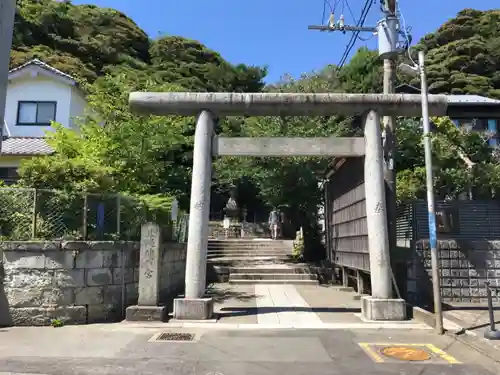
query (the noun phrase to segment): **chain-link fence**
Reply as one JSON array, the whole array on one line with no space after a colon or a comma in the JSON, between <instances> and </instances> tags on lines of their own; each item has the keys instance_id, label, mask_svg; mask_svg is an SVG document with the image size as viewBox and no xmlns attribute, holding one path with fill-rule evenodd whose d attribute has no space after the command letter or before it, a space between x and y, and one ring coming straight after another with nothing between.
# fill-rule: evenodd
<instances>
[{"instance_id":1,"label":"chain-link fence","mask_svg":"<svg viewBox=\"0 0 500 375\"><path fill-rule=\"evenodd\" d=\"M140 236L141 225L149 219L147 206L140 200L115 194L86 194L52 190L17 188L0 188L0 238L6 240L25 240L36 239L71 240L138 240ZM181 215L175 224L170 221L170 213L166 212L161 214L162 220L162 225L172 228L169 232L176 238L170 238L182 242L187 236L186 232L187 224L185 215Z\"/></svg>"}]
</instances>

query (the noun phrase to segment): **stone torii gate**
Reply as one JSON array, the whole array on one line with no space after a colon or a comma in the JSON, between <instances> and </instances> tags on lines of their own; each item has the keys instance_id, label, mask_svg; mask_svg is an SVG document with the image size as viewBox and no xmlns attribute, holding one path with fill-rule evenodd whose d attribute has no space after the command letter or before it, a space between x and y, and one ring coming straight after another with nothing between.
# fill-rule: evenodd
<instances>
[{"instance_id":1,"label":"stone torii gate","mask_svg":"<svg viewBox=\"0 0 500 375\"><path fill-rule=\"evenodd\" d=\"M406 320L405 300L393 299L392 290L383 170L383 157L380 115L421 117L421 95L399 94L303 94L277 93L178 93L172 92L160 93L132 92L129 99L131 110L138 114L198 116L195 133L191 195L184 298L174 299L174 318L182 320L208 320L213 316L213 301L205 297L209 212L213 156L272 156L365 157L365 187L372 295L362 298L362 316L369 320ZM365 115L364 137L296 138L279 137L269 138L228 138L213 135L215 118L223 116L326 116L339 115ZM446 116L447 105L446 95L429 95L429 116Z\"/></svg>"}]
</instances>

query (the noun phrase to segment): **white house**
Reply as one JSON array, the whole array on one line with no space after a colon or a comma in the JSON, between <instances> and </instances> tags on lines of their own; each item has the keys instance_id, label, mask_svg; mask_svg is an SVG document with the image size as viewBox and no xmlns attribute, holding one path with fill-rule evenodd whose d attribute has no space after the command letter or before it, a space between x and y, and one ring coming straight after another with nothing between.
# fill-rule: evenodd
<instances>
[{"instance_id":1,"label":"white house","mask_svg":"<svg viewBox=\"0 0 500 375\"><path fill-rule=\"evenodd\" d=\"M11 182L17 178L17 169L22 159L40 155L46 155L53 152L44 139L46 132L51 130L50 123L54 121L66 127L71 128L75 126L74 118L83 115L86 106L86 102L83 92L79 89L77 81L71 76L35 58L20 66L10 70L8 80L5 114L2 132L3 138L0 160L0 180Z\"/></svg>"}]
</instances>

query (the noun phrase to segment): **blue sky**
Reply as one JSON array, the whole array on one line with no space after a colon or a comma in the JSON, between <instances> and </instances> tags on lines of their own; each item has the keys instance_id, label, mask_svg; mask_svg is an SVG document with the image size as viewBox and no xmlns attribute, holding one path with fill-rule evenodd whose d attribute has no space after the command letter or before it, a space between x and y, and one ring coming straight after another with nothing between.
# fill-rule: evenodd
<instances>
[{"instance_id":1,"label":"blue sky","mask_svg":"<svg viewBox=\"0 0 500 375\"><path fill-rule=\"evenodd\" d=\"M297 78L302 73L320 69L328 64L338 63L350 38L349 34L309 31L306 27L310 24L320 24L323 11L323 0L162 0L73 0L74 4L91 3L99 6L115 8L125 13L130 17L153 38L161 34L178 35L197 40L219 53L230 62L264 66L269 68L268 82L275 82L286 72ZM447 20L455 16L458 11L471 6L470 0L400 0L399 4L407 25L412 25L413 41L434 30ZM335 14L340 14L343 3L346 23L355 23L366 0L330 0L330 4L338 3ZM478 0L472 3L476 9L485 10L498 7L498 0ZM367 18L366 25L374 25L381 16L377 0ZM366 42L358 41L351 54L362 45L367 45L372 48L376 48L376 37ZM352 10L356 20L349 13L347 3Z\"/></svg>"}]
</instances>

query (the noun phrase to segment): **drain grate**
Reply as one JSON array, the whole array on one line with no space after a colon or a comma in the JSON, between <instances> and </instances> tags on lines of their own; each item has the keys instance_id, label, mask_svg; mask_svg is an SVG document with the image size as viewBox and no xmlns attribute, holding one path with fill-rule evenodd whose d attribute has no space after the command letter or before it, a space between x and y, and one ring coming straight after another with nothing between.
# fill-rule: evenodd
<instances>
[{"instance_id":1,"label":"drain grate","mask_svg":"<svg viewBox=\"0 0 500 375\"><path fill-rule=\"evenodd\" d=\"M155 340L158 341L193 341L195 335L190 333L167 332L164 332L157 335Z\"/></svg>"}]
</instances>

